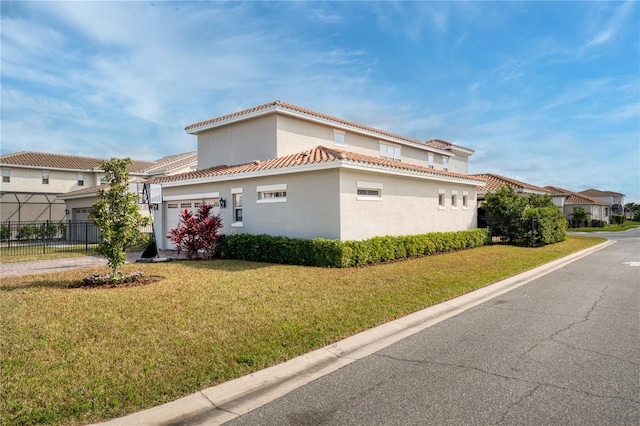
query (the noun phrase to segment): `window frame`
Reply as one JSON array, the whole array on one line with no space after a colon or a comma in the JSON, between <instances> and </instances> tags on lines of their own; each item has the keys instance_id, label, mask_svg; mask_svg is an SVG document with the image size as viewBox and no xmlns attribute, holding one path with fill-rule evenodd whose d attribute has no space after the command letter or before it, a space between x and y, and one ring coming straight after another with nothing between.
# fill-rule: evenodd
<instances>
[{"instance_id":1,"label":"window frame","mask_svg":"<svg viewBox=\"0 0 640 426\"><path fill-rule=\"evenodd\" d=\"M446 198L445 200L446 195L446 191L443 189L439 189L438 192L438 209L441 210L445 210L446 206Z\"/></svg>"},{"instance_id":2,"label":"window frame","mask_svg":"<svg viewBox=\"0 0 640 426\"><path fill-rule=\"evenodd\" d=\"M382 193L383 189L383 184L378 182L356 181L356 201L383 201ZM367 192L371 192L366 194L360 194L360 191Z\"/></svg>"},{"instance_id":3,"label":"window frame","mask_svg":"<svg viewBox=\"0 0 640 426\"><path fill-rule=\"evenodd\" d=\"M444 171L448 171L449 167L449 157L447 156L443 156L443 169Z\"/></svg>"},{"instance_id":4,"label":"window frame","mask_svg":"<svg viewBox=\"0 0 640 426\"><path fill-rule=\"evenodd\" d=\"M463 191L462 194L462 209L464 210L468 210L468 191Z\"/></svg>"},{"instance_id":5,"label":"window frame","mask_svg":"<svg viewBox=\"0 0 640 426\"><path fill-rule=\"evenodd\" d=\"M458 197L457 192L456 190L452 190L450 194L451 209L453 210L457 210L458 208Z\"/></svg>"},{"instance_id":6,"label":"window frame","mask_svg":"<svg viewBox=\"0 0 640 426\"><path fill-rule=\"evenodd\" d=\"M84 186L84 174L82 173L77 173L77 186Z\"/></svg>"},{"instance_id":7,"label":"window frame","mask_svg":"<svg viewBox=\"0 0 640 426\"><path fill-rule=\"evenodd\" d=\"M340 130L334 129L333 131L334 145L343 146L345 145L345 132Z\"/></svg>"},{"instance_id":8,"label":"window frame","mask_svg":"<svg viewBox=\"0 0 640 426\"><path fill-rule=\"evenodd\" d=\"M11 181L11 169L9 168L2 168L2 183L10 183Z\"/></svg>"},{"instance_id":9,"label":"window frame","mask_svg":"<svg viewBox=\"0 0 640 426\"><path fill-rule=\"evenodd\" d=\"M231 227L243 227L243 222L244 218L243 213L243 188L231 188L232 202L232 222Z\"/></svg>"},{"instance_id":10,"label":"window frame","mask_svg":"<svg viewBox=\"0 0 640 426\"><path fill-rule=\"evenodd\" d=\"M434 153L428 152L427 155L428 168L433 169L434 167Z\"/></svg>"},{"instance_id":11,"label":"window frame","mask_svg":"<svg viewBox=\"0 0 640 426\"><path fill-rule=\"evenodd\" d=\"M42 185L49 185L50 183L50 172L47 170L42 170L41 173L41 181Z\"/></svg>"},{"instance_id":12,"label":"window frame","mask_svg":"<svg viewBox=\"0 0 640 426\"><path fill-rule=\"evenodd\" d=\"M287 202L287 184L277 184L273 185L262 185L256 187L257 195L257 203L261 204L266 203L280 203Z\"/></svg>"},{"instance_id":13,"label":"window frame","mask_svg":"<svg viewBox=\"0 0 640 426\"><path fill-rule=\"evenodd\" d=\"M397 161L402 162L402 146L393 144L386 142L380 141L379 143L380 157L392 161ZM390 149L393 152L389 152Z\"/></svg>"}]
</instances>

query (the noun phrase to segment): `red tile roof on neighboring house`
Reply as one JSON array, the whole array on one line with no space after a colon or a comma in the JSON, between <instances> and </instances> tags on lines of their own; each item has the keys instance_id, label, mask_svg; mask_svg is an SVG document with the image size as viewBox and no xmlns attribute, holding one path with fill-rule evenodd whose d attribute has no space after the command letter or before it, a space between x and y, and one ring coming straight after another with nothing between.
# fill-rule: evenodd
<instances>
[{"instance_id":1,"label":"red tile roof on neighboring house","mask_svg":"<svg viewBox=\"0 0 640 426\"><path fill-rule=\"evenodd\" d=\"M58 169L82 171L99 171L99 161L105 161L105 159L100 158L61 154L26 151L23 151L0 156L0 164L10 166L12 165L50 169ZM197 152L190 152L188 153L165 157L156 161L148 161L132 160L132 162L127 168L128 173L142 173L163 171L168 171L174 169L183 164L197 161Z\"/></svg>"},{"instance_id":2,"label":"red tile roof on neighboring house","mask_svg":"<svg viewBox=\"0 0 640 426\"><path fill-rule=\"evenodd\" d=\"M186 126L185 129L188 133L196 133L219 123L246 116L250 116L256 113L265 112L272 110L286 110L311 117L329 121L341 125L400 140L422 145L441 150L449 150L459 155L470 156L475 152L474 150L447 142L436 139L426 142L416 139L407 137L350 121L318 112L291 104L276 100L276 101L222 116L199 122Z\"/></svg>"},{"instance_id":3,"label":"red tile roof on neighboring house","mask_svg":"<svg viewBox=\"0 0 640 426\"><path fill-rule=\"evenodd\" d=\"M620 197L625 195L620 193L609 191L603 191L595 189L588 189L577 193L591 197L608 196L613 196Z\"/></svg>"},{"instance_id":4,"label":"red tile roof on neighboring house","mask_svg":"<svg viewBox=\"0 0 640 426\"><path fill-rule=\"evenodd\" d=\"M560 196L565 196L565 204L587 204L606 205L610 204L605 202L604 201L587 196L580 193L575 193L571 191L561 188L553 186L546 186L544 187L551 195Z\"/></svg>"},{"instance_id":5,"label":"red tile roof on neighboring house","mask_svg":"<svg viewBox=\"0 0 640 426\"><path fill-rule=\"evenodd\" d=\"M310 150L278 158L230 166L221 166L179 174L153 178L149 182L156 183L186 181L214 177L287 168L299 166L317 164L340 161L373 166L428 175L453 178L476 182L483 179L462 174L428 168L411 164L374 157L336 149L319 146Z\"/></svg>"},{"instance_id":6,"label":"red tile roof on neighboring house","mask_svg":"<svg viewBox=\"0 0 640 426\"><path fill-rule=\"evenodd\" d=\"M511 186L514 190L518 191L518 190L522 191L526 190L546 193L547 191L543 188L520 181L495 174L489 174L474 174L469 176L487 181L486 185L477 187L477 191L494 191L506 186Z\"/></svg>"}]
</instances>

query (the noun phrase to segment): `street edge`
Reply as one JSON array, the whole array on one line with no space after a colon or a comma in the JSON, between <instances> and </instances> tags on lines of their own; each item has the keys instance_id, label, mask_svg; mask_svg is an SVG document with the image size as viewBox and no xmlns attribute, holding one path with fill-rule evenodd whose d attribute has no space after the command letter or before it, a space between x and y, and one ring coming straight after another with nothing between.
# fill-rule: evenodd
<instances>
[{"instance_id":1,"label":"street edge","mask_svg":"<svg viewBox=\"0 0 640 426\"><path fill-rule=\"evenodd\" d=\"M219 425L245 414L282 396L308 383L382 349L405 338L498 296L528 283L579 259L616 243L615 239L604 242L471 292L357 334L335 343L297 357L285 362L203 390L171 402L98 424L106 426L169 426L206 424Z\"/></svg>"}]
</instances>

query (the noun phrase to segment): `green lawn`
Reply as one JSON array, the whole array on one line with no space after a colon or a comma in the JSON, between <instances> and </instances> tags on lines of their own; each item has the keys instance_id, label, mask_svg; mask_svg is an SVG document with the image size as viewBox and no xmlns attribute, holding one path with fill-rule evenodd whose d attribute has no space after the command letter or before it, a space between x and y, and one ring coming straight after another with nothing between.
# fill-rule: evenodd
<instances>
[{"instance_id":1,"label":"green lawn","mask_svg":"<svg viewBox=\"0 0 640 426\"><path fill-rule=\"evenodd\" d=\"M579 228L569 228L567 232L620 232L635 228L640 227L640 222L629 221L625 221L622 225L608 225L603 228L595 228L591 227Z\"/></svg>"},{"instance_id":2,"label":"green lawn","mask_svg":"<svg viewBox=\"0 0 640 426\"><path fill-rule=\"evenodd\" d=\"M115 417L173 400L209 386L229 380L278 363L383 323L457 296L603 241L593 237L570 237L564 242L535 249L498 245L367 267L344 269L315 268L234 261L182 261L154 264L128 264L122 269L126 272L141 270L148 276L163 276L163 280L144 286L104 289L69 289L69 285L92 273L104 273L108 268L90 269L3 279L0 285L0 393L0 423L9 425L38 424L81 424Z\"/></svg>"}]
</instances>

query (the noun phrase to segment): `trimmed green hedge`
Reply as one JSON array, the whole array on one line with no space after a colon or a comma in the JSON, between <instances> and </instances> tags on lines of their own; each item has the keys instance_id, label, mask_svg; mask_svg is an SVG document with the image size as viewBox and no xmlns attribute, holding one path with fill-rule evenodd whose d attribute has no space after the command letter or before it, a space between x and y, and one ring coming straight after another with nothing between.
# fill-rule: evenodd
<instances>
[{"instance_id":1,"label":"trimmed green hedge","mask_svg":"<svg viewBox=\"0 0 640 426\"><path fill-rule=\"evenodd\" d=\"M222 258L274 263L327 267L350 267L451 251L482 246L489 240L489 234L487 229L475 229L463 231L436 233L394 237L390 236L376 237L360 241L345 241L322 239L309 239L278 237L266 235L237 234L220 236L216 251L216 256Z\"/></svg>"}]
</instances>

